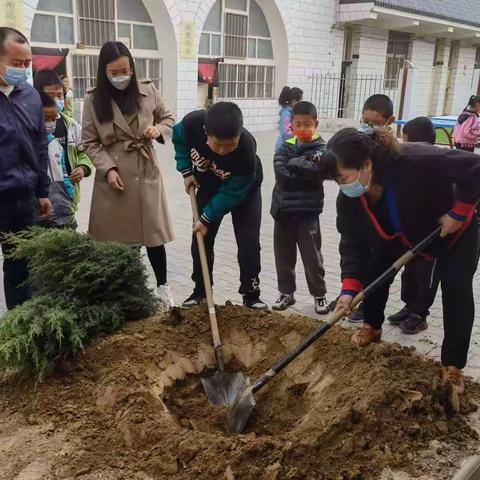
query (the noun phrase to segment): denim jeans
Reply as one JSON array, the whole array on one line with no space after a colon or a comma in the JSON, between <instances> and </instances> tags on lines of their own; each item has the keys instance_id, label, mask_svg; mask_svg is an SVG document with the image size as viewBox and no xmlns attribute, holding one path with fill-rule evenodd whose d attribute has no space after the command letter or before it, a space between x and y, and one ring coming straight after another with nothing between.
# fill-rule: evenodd
<instances>
[{"instance_id":1,"label":"denim jeans","mask_svg":"<svg viewBox=\"0 0 480 480\"><path fill-rule=\"evenodd\" d=\"M0 239L3 256L4 288L7 308L11 309L27 300L31 297L31 288L22 284L27 280L28 274L27 265L25 261L14 261L4 257L11 251L11 247L1 236L2 233L15 233L26 229L34 225L36 209L36 201L33 195L26 193L22 195L14 194L10 195L4 194L0 196Z\"/></svg>"}]
</instances>

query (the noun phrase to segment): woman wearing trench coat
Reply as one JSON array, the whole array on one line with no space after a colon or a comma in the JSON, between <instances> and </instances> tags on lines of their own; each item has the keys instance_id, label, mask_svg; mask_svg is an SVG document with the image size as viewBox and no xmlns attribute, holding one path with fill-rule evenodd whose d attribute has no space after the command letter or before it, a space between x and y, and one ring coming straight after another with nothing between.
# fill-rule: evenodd
<instances>
[{"instance_id":1,"label":"woman wearing trench coat","mask_svg":"<svg viewBox=\"0 0 480 480\"><path fill-rule=\"evenodd\" d=\"M173 116L166 108L158 91L151 82L137 82L133 58L125 45L119 42L107 42L101 49L98 66L97 85L85 98L83 117L83 143L96 168L89 224L89 233L95 239L105 241L118 241L135 247L146 246L148 256L156 277L158 298L167 306L173 306L173 299L167 284L167 272L165 244L172 241L174 237L163 180L154 148L153 141L164 143L164 138L171 133L174 122Z\"/></svg>"}]
</instances>

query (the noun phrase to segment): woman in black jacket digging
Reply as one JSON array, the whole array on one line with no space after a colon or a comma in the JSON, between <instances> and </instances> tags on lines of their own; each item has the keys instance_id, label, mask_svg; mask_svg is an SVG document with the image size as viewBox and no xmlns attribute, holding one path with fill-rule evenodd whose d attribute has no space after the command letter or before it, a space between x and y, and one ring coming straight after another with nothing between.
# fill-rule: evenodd
<instances>
[{"instance_id":1,"label":"woman in black jacket digging","mask_svg":"<svg viewBox=\"0 0 480 480\"><path fill-rule=\"evenodd\" d=\"M444 337L441 356L443 382L451 382L458 393L464 393L462 370L466 363L474 317L474 304L472 282L478 261L479 239L478 224L474 215L476 202L480 196L480 157L471 153L440 148L421 143L409 143L399 146L390 134L380 129L372 129L364 133L351 129L344 129L334 135L327 145L328 151L323 160L330 175L334 177L341 189L337 202L337 227L341 235L340 248L343 287L337 307L349 311L352 298L361 288L387 269L404 251L424 238L440 224L442 228L441 240L428 254L437 259L443 295ZM362 347L381 340L385 308L389 292L389 284L378 290L364 302L365 320L363 327L352 336L352 343Z\"/></svg>"}]
</instances>

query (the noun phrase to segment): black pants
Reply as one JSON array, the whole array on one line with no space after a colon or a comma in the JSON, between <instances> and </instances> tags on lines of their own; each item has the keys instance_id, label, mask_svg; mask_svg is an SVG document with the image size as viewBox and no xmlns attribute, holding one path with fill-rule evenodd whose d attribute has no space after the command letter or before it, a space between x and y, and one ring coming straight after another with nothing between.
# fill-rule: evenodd
<instances>
[{"instance_id":1,"label":"black pants","mask_svg":"<svg viewBox=\"0 0 480 480\"><path fill-rule=\"evenodd\" d=\"M440 280L439 275L439 266L436 261L426 259L422 257L418 257L411 261L405 268L402 274L401 281L401 297L409 312L424 317L429 315L429 310L435 299Z\"/></svg>"},{"instance_id":2,"label":"black pants","mask_svg":"<svg viewBox=\"0 0 480 480\"><path fill-rule=\"evenodd\" d=\"M163 285L167 285L167 267L166 250L164 245L153 247L146 247L147 255L155 275L157 286ZM136 251L140 252L141 247L137 246L133 247Z\"/></svg>"},{"instance_id":3,"label":"black pants","mask_svg":"<svg viewBox=\"0 0 480 480\"><path fill-rule=\"evenodd\" d=\"M36 212L36 199L31 195L24 194L20 196L11 195L13 196L2 195L0 198L0 233L16 233L24 230L34 225ZM1 246L4 257L3 260L4 286L6 305L9 310L31 298L32 293L30 287L22 285L28 279L28 273L26 261L11 260L5 257L11 250L11 246L6 242L2 240Z\"/></svg>"},{"instance_id":4,"label":"black pants","mask_svg":"<svg viewBox=\"0 0 480 480\"><path fill-rule=\"evenodd\" d=\"M326 295L325 273L321 251L322 240L320 228L319 215L297 215L281 214L275 219L274 228L274 250L279 292L283 294L293 294L296 290L296 278L295 269L297 258L297 245L305 268L305 274L310 294L314 297L322 297Z\"/></svg>"},{"instance_id":5,"label":"black pants","mask_svg":"<svg viewBox=\"0 0 480 480\"><path fill-rule=\"evenodd\" d=\"M462 369L466 363L474 317L473 277L477 268L479 247L479 232L478 223L474 220L453 248L439 258L438 263L439 274L442 290L444 330L444 337L441 356L442 366L453 366ZM384 285L364 301L365 322L377 329L381 329L384 319L384 311L388 298L390 285ZM391 265L400 252L392 248L382 248L380 252L374 252L374 257L369 274L369 282L374 279Z\"/></svg>"},{"instance_id":6,"label":"black pants","mask_svg":"<svg viewBox=\"0 0 480 480\"><path fill-rule=\"evenodd\" d=\"M243 202L231 211L233 227L237 245L237 258L240 270L240 286L238 293L243 294L260 294L259 275L261 270L260 255L260 231L262 208L262 201L260 185L255 184L252 188ZM205 294L197 242L194 235L192 239L191 251L193 262L193 270L192 279L195 284L194 293L199 294ZM212 285L213 281L214 249L215 239L222 221L209 224L207 234L205 238L205 246ZM197 199L200 212L210 199L210 196L204 195L200 187L197 193Z\"/></svg>"},{"instance_id":7,"label":"black pants","mask_svg":"<svg viewBox=\"0 0 480 480\"><path fill-rule=\"evenodd\" d=\"M164 245L153 247L146 247L148 257L156 278L157 286L163 285L167 285L167 267L166 250Z\"/></svg>"}]
</instances>

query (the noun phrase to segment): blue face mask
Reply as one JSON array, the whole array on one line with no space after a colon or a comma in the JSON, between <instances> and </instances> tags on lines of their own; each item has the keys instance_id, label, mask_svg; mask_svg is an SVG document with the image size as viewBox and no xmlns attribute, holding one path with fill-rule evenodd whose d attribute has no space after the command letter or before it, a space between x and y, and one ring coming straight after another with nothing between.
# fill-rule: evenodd
<instances>
[{"instance_id":1,"label":"blue face mask","mask_svg":"<svg viewBox=\"0 0 480 480\"><path fill-rule=\"evenodd\" d=\"M63 112L63 111L65 107L65 103L64 99L55 99L57 112L59 113Z\"/></svg>"},{"instance_id":2,"label":"blue face mask","mask_svg":"<svg viewBox=\"0 0 480 480\"><path fill-rule=\"evenodd\" d=\"M27 82L28 76L27 70L24 68L12 67L5 64L5 73L3 79L7 84L11 86L16 87Z\"/></svg>"},{"instance_id":3,"label":"blue face mask","mask_svg":"<svg viewBox=\"0 0 480 480\"><path fill-rule=\"evenodd\" d=\"M357 198L363 195L368 192L370 184L370 178L367 185L364 185L359 181L360 173L359 171L359 176L355 181L348 184L341 184L339 185L341 192L350 198Z\"/></svg>"}]
</instances>

